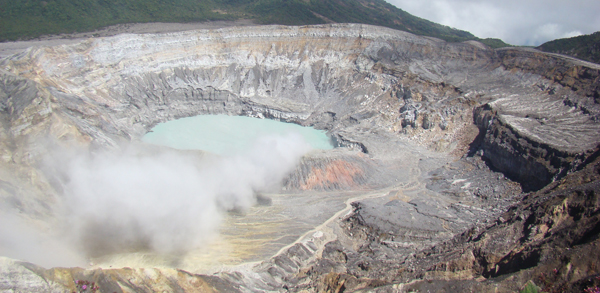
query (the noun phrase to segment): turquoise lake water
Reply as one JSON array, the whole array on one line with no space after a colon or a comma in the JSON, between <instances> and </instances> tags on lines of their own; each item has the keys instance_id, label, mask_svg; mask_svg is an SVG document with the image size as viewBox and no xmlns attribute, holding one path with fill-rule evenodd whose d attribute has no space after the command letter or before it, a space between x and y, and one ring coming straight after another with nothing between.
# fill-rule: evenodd
<instances>
[{"instance_id":1,"label":"turquoise lake water","mask_svg":"<svg viewBox=\"0 0 600 293\"><path fill-rule=\"evenodd\" d=\"M330 139L325 132L311 127L303 127L296 124L280 122L268 119L263 119L240 116L214 115L200 115L166 122L157 125L141 139L145 142L185 150L202 150L220 154L228 154L242 151L250 147L258 137L269 135L283 135L293 132L300 134L314 149L333 149Z\"/></svg>"}]
</instances>

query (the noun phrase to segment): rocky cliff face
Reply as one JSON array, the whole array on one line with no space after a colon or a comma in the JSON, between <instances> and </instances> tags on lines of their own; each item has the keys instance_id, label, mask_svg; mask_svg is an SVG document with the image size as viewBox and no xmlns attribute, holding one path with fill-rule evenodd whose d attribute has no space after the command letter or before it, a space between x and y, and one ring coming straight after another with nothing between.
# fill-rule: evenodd
<instances>
[{"instance_id":1,"label":"rocky cliff face","mask_svg":"<svg viewBox=\"0 0 600 293\"><path fill-rule=\"evenodd\" d=\"M146 272L134 271L136 282L123 283L117 276L103 285L114 289L152 291L163 287L184 289L185 282L215 283L245 291L322 288L332 285L355 289L392 283L401 280L381 270L387 266L402 270L423 251L499 214L519 191L503 174L521 184L526 189L538 189L587 165L600 141L599 66L569 58L521 49L493 50L477 42L451 43L375 26L346 24L302 27L263 26L149 35L126 35L88 40L77 44L29 49L0 61L1 169L0 193L8 209L17 209L38 222L52 217L53 203L60 202L62 180L41 167L49 140L54 144L76 145L92 150L118 147L140 139L152 126L168 120L201 114L243 115L291 122L327 130L342 149L305 158L297 169L286 181L286 193L357 191L378 192L379 198L358 201L344 210L353 213L343 221L335 217L268 260L251 269L241 268L208 279L198 276L165 277L168 281L156 283ZM19 275L18 270L32 272L36 281L59 273L8 261L5 275ZM487 277L515 271L501 267L493 272L489 266L465 274L460 278ZM96 279L125 272L117 271L83 271L84 276ZM21 288L30 282L6 278L1 288ZM72 285L54 278L50 285L63 290ZM451 163L455 155L477 155ZM490 172L478 157L484 158L497 173ZM398 262L399 250L411 256ZM361 257L366 248L374 254ZM421 267L410 264L417 273Z\"/></svg>"},{"instance_id":2,"label":"rocky cliff face","mask_svg":"<svg viewBox=\"0 0 600 293\"><path fill-rule=\"evenodd\" d=\"M600 111L598 105L599 70L597 66L580 61L523 50L521 57L513 50L504 49L498 51L504 67L511 70L521 70L525 72L535 72L555 83L537 84L540 92L504 97L474 110L474 119L482 132L483 140L481 147L484 156L497 168L523 183L526 189L538 189L578 167L591 153L598 142L597 122L600 121ZM564 88L558 88L553 84L560 84ZM573 92L580 94L574 97Z\"/></svg>"}]
</instances>

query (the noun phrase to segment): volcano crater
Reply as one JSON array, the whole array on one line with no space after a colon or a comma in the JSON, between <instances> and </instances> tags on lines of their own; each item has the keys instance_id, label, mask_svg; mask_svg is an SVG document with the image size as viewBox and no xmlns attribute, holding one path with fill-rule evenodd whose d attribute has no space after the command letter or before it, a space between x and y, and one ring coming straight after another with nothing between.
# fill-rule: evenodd
<instances>
[{"instance_id":1,"label":"volcano crater","mask_svg":"<svg viewBox=\"0 0 600 293\"><path fill-rule=\"evenodd\" d=\"M520 199L521 191L536 191L586 166L595 156L600 138L599 65L523 48L492 49L478 42L451 43L385 28L353 23L298 27L278 26L238 27L159 34L126 34L52 47L35 47L0 60L1 156L3 211L18 210L30 222L45 227L56 221L56 205L64 200L66 181L58 167L47 168L46 159L54 147L75 146L85 152L115 151L139 144L145 155L160 151L143 144L140 139L158 123L202 114L256 117L294 123L327 131L338 147L332 150L312 152L302 157L281 181L281 190L261 195L271 199L270 204L250 207L245 214L225 216L214 253L198 254L173 261L161 259L153 278L143 270L158 263L145 263L128 272L115 257L85 269L64 269L74 276L110 275L100 284L108 288L152 291L171 278L181 288L192 290L195 281L225 290L260 291L299 289L328 283L321 277L331 273L353 275L346 285L359 287L359 280L395 280L385 272L409 263L423 250L432 249L497 218ZM38 268L28 276L45 288L44 269ZM6 259L3 265L5 271L19 271L23 263ZM51 280L53 288L69 288L63 280ZM203 257L210 260L208 267L197 268ZM137 281L120 283L133 274ZM212 277L186 273L215 273ZM206 156L194 152L193 159Z\"/></svg>"}]
</instances>

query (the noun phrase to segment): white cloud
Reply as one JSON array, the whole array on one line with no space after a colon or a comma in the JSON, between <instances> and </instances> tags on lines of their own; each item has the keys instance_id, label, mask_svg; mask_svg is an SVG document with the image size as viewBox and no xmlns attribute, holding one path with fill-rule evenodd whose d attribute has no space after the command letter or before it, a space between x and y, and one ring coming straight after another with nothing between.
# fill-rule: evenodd
<instances>
[{"instance_id":1,"label":"white cloud","mask_svg":"<svg viewBox=\"0 0 600 293\"><path fill-rule=\"evenodd\" d=\"M414 15L448 26L468 31L481 38L499 38L510 44L521 45L539 45L547 41L559 38L570 37L582 34L589 34L600 30L600 1L594 0L574 0L570 1L556 0L510 0L500 1L484 0L480 1L470 0L424 0L420 1L408 0L386 0L392 4Z\"/></svg>"}]
</instances>

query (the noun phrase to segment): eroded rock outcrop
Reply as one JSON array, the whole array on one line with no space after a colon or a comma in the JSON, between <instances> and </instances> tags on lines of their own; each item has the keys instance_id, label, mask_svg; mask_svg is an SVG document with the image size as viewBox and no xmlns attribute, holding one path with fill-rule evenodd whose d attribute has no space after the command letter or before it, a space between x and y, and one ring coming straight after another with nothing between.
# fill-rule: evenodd
<instances>
[{"instance_id":1,"label":"eroded rock outcrop","mask_svg":"<svg viewBox=\"0 0 600 293\"><path fill-rule=\"evenodd\" d=\"M600 115L600 104L590 103L593 97L587 96L573 96L570 91L552 89L541 87L540 91L548 91L548 95L528 94L510 96L493 101L475 109L474 120L480 129L481 149L482 154L495 167L523 184L526 189L539 189L554 180L562 177L579 166L592 154L599 141L598 123ZM596 81L592 79L587 87L595 87ZM587 104L579 109L578 104Z\"/></svg>"},{"instance_id":2,"label":"eroded rock outcrop","mask_svg":"<svg viewBox=\"0 0 600 293\"><path fill-rule=\"evenodd\" d=\"M147 285L146 271L132 271L134 283L125 282L126 271L84 271L97 282L114 273L116 280L103 284L112 290L154 291L156 287L183 290L190 284L224 290L259 291L311 290L336 291L387 286L382 289L428 276L440 279L469 279L465 286L480 286L472 278L498 276L514 272L530 261L513 249L510 255L494 248L473 249L463 255L449 253L449 242L469 246L474 241L471 227L495 221L520 190L504 174L521 183L525 189L538 189L579 169L587 168L600 141L600 107L598 103L598 66L565 57L520 49L493 50L477 42L451 43L384 28L351 24L299 27L263 26L149 35L125 35L87 40L78 44L29 49L19 54L0 60L1 169L0 193L3 200L40 223L51 217L52 204L60 200L61 180L40 165L47 146L40 137L58 144L74 144L90 150L112 148L138 141L153 125L172 119L202 114L244 115L291 122L327 130L340 148L329 153L314 154L306 158L286 182L286 193L317 192L333 196L345 191L354 191L367 197L351 203L325 223L297 239L254 267L233 268L210 278L171 271L159 284ZM57 279L55 271L34 268L35 274ZM23 272L22 263L7 262L8 271ZM448 258L444 263L424 258L433 252ZM1 289L26 286L7 278ZM57 290L72 289L67 276L64 282L55 282ZM552 230L547 221L538 225L542 233ZM595 185L582 185L583 193L595 192ZM592 228L585 238L597 239L597 228ZM479 158L483 157L499 173L491 172ZM468 156L455 163L449 153ZM532 209L542 208L541 201L530 204ZM73 277L80 269L67 269ZM576 222L588 228L593 222Z\"/></svg>"}]
</instances>

